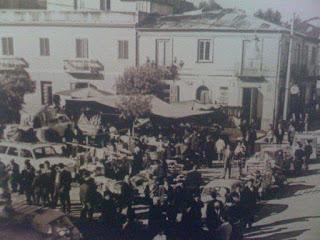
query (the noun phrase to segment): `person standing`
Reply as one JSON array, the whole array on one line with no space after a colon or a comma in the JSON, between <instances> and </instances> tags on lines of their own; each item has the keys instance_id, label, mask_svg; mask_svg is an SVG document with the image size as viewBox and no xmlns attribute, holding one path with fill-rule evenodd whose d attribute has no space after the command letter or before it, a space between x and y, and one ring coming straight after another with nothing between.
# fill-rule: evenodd
<instances>
[{"instance_id":1,"label":"person standing","mask_svg":"<svg viewBox=\"0 0 320 240\"><path fill-rule=\"evenodd\" d=\"M21 183L23 187L26 198L27 204L32 204L33 188L33 182L35 175L35 170L32 165L31 166L30 160L26 160L25 163L25 167L21 173Z\"/></svg>"},{"instance_id":2,"label":"person standing","mask_svg":"<svg viewBox=\"0 0 320 240\"><path fill-rule=\"evenodd\" d=\"M218 161L222 160L223 152L225 148L226 145L224 140L219 136L219 137L215 145L218 156Z\"/></svg>"},{"instance_id":3,"label":"person standing","mask_svg":"<svg viewBox=\"0 0 320 240\"><path fill-rule=\"evenodd\" d=\"M228 143L224 151L223 155L224 169L224 173L223 178L226 178L227 174L228 171L228 179L230 179L231 175L232 159L233 155L229 144Z\"/></svg>"},{"instance_id":4,"label":"person standing","mask_svg":"<svg viewBox=\"0 0 320 240\"><path fill-rule=\"evenodd\" d=\"M20 168L18 164L16 163L14 159L12 159L10 163L10 171L11 173L10 178L11 188L13 193L16 193L18 189L18 187L20 180Z\"/></svg>"},{"instance_id":5,"label":"person standing","mask_svg":"<svg viewBox=\"0 0 320 240\"><path fill-rule=\"evenodd\" d=\"M291 122L288 129L288 141L291 147L293 144L293 143L295 135L295 133L296 131L294 126Z\"/></svg>"},{"instance_id":6,"label":"person standing","mask_svg":"<svg viewBox=\"0 0 320 240\"><path fill-rule=\"evenodd\" d=\"M305 157L305 152L303 148L303 146L301 142L298 142L298 148L296 149L294 154L295 158L294 164L295 174L298 175L300 174L302 169L302 165L304 161Z\"/></svg>"},{"instance_id":7,"label":"person standing","mask_svg":"<svg viewBox=\"0 0 320 240\"><path fill-rule=\"evenodd\" d=\"M225 220L225 215L223 207L220 201L213 201L208 204L208 206L206 212L206 223L209 230L210 235L214 237L214 239L224 239L229 240L231 237L232 230L232 226Z\"/></svg>"},{"instance_id":8,"label":"person standing","mask_svg":"<svg viewBox=\"0 0 320 240\"><path fill-rule=\"evenodd\" d=\"M276 139L276 143L278 144L282 144L284 136L284 131L283 127L281 123L278 123L277 127L274 132Z\"/></svg>"},{"instance_id":9,"label":"person standing","mask_svg":"<svg viewBox=\"0 0 320 240\"><path fill-rule=\"evenodd\" d=\"M248 126L247 120L246 122L245 118L244 121L243 119L240 125L240 129L242 134L242 136L244 140L247 134Z\"/></svg>"},{"instance_id":10,"label":"person standing","mask_svg":"<svg viewBox=\"0 0 320 240\"><path fill-rule=\"evenodd\" d=\"M62 209L64 213L70 213L71 209L70 193L72 180L72 176L70 172L71 171L66 170L64 164L60 163L59 165L60 173L60 177L59 194L60 200L62 207Z\"/></svg>"},{"instance_id":11,"label":"person standing","mask_svg":"<svg viewBox=\"0 0 320 240\"><path fill-rule=\"evenodd\" d=\"M308 170L309 168L309 166L310 158L313 152L313 149L311 144L311 140L307 140L306 143L305 148L304 146L305 157L304 166L305 164L305 169Z\"/></svg>"},{"instance_id":12,"label":"person standing","mask_svg":"<svg viewBox=\"0 0 320 240\"><path fill-rule=\"evenodd\" d=\"M257 138L257 134L255 129L256 128L252 127L247 131L247 138L248 154L250 155L254 154L255 150L255 142Z\"/></svg>"},{"instance_id":13,"label":"person standing","mask_svg":"<svg viewBox=\"0 0 320 240\"><path fill-rule=\"evenodd\" d=\"M257 194L255 189L253 185L254 180L252 179L251 179L247 182L247 186L244 189L242 193L242 195L240 199L241 201L241 205L243 206L244 214L244 226L245 228L248 224L248 228L252 228L251 227L254 221L254 217L256 208Z\"/></svg>"},{"instance_id":14,"label":"person standing","mask_svg":"<svg viewBox=\"0 0 320 240\"><path fill-rule=\"evenodd\" d=\"M87 219L92 220L93 216L97 193L97 187L93 178L87 178L82 181L80 185L80 190L79 194L80 196L80 200L82 207L80 215L80 218L83 220Z\"/></svg>"},{"instance_id":15,"label":"person standing","mask_svg":"<svg viewBox=\"0 0 320 240\"><path fill-rule=\"evenodd\" d=\"M42 188L41 175L40 169L35 172L35 174L32 185L32 189L34 202L32 202L36 205L40 205L41 196L41 192L43 187Z\"/></svg>"}]
</instances>

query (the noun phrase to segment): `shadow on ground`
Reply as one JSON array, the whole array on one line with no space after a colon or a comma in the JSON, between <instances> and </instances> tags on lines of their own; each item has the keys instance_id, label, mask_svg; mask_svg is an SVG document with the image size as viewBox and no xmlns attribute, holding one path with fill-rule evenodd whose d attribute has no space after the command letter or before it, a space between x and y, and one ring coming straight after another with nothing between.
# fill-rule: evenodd
<instances>
[{"instance_id":1,"label":"shadow on ground","mask_svg":"<svg viewBox=\"0 0 320 240\"><path fill-rule=\"evenodd\" d=\"M308 219L320 218L320 216L309 216L305 217L301 217L282 220L273 222L273 223L255 226L250 229L245 235L245 239L259 239L278 240L291 239L299 236L310 229L306 229L293 231L284 231L288 228L285 226L292 223L301 222L306 222L310 220ZM260 237L262 236L260 235L268 235L266 236Z\"/></svg>"}]
</instances>

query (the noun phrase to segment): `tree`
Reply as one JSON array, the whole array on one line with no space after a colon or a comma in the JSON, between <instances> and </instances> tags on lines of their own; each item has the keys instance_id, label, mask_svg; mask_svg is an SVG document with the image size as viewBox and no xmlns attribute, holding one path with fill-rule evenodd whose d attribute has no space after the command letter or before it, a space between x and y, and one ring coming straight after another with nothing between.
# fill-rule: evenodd
<instances>
[{"instance_id":1,"label":"tree","mask_svg":"<svg viewBox=\"0 0 320 240\"><path fill-rule=\"evenodd\" d=\"M152 63L148 60L146 64L138 67L132 67L127 69L122 76L119 77L116 84L117 94L123 95L120 102L118 103L118 107L120 111L120 117L128 121L128 122L133 128L135 120L140 117L145 117L149 115L151 111L151 103L152 95L160 97L163 95L163 91L166 85L162 80L173 80L178 78L178 67L174 65L166 67L159 67ZM182 67L183 63L180 63L180 67Z\"/></svg>"},{"instance_id":2,"label":"tree","mask_svg":"<svg viewBox=\"0 0 320 240\"><path fill-rule=\"evenodd\" d=\"M148 61L146 64L138 67L131 67L126 70L122 76L118 78L116 85L117 93L124 95L135 95L139 94L143 95L152 94L157 96L161 95L165 86L163 80L172 80L177 78L178 73L177 69L179 68L177 66L173 65L169 67L157 67L155 64Z\"/></svg>"},{"instance_id":3,"label":"tree","mask_svg":"<svg viewBox=\"0 0 320 240\"><path fill-rule=\"evenodd\" d=\"M205 11L219 10L223 8L218 4L214 1L216 0L208 0L210 1L206 1L200 2L199 7L199 9L203 9Z\"/></svg>"},{"instance_id":4,"label":"tree","mask_svg":"<svg viewBox=\"0 0 320 240\"><path fill-rule=\"evenodd\" d=\"M0 116L1 120L5 123L18 121L20 116L19 112L22 108L24 101L24 96L26 93L30 93L34 91L35 87L29 76L27 72L23 71L14 71L16 72L4 73L0 73Z\"/></svg>"},{"instance_id":5,"label":"tree","mask_svg":"<svg viewBox=\"0 0 320 240\"><path fill-rule=\"evenodd\" d=\"M259 10L254 14L254 16L270 22L273 23L281 25L281 21L282 17L280 12L278 11L274 11L274 10L270 8L265 11Z\"/></svg>"},{"instance_id":6,"label":"tree","mask_svg":"<svg viewBox=\"0 0 320 240\"><path fill-rule=\"evenodd\" d=\"M146 117L150 114L152 106L151 105L151 98L153 98L149 95L144 95L139 94L135 95L130 95L122 96L121 100L118 104L119 111L121 112L120 117L121 118L128 121L129 123L133 123L136 119L142 117Z\"/></svg>"}]
</instances>

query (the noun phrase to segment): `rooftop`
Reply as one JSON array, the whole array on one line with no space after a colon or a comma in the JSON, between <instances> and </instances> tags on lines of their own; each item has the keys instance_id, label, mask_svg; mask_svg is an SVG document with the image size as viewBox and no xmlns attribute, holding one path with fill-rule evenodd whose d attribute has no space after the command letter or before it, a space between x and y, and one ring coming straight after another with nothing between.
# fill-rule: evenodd
<instances>
[{"instance_id":1,"label":"rooftop","mask_svg":"<svg viewBox=\"0 0 320 240\"><path fill-rule=\"evenodd\" d=\"M196 11L188 12L178 15L174 15L158 18L148 19L140 24L140 28L151 28L161 30L217 30L221 29L228 30L252 30L257 31L261 30L266 31L287 31L287 29L279 25L274 24L253 16L247 15L244 11L237 9L223 9L219 10L204 12L200 10Z\"/></svg>"},{"instance_id":2,"label":"rooftop","mask_svg":"<svg viewBox=\"0 0 320 240\"><path fill-rule=\"evenodd\" d=\"M121 12L114 12L92 11L85 12L79 11L58 11L36 10L0 10L0 25L6 25L15 24L28 25L32 24L37 25L53 25L57 24L72 25L124 25L136 25L138 18L135 13Z\"/></svg>"}]
</instances>

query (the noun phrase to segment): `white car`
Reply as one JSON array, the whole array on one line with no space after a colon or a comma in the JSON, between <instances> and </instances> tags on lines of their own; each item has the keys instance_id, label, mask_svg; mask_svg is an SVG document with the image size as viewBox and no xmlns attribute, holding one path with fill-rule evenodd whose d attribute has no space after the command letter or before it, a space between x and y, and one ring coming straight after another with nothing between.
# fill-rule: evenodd
<instances>
[{"instance_id":1,"label":"white car","mask_svg":"<svg viewBox=\"0 0 320 240\"><path fill-rule=\"evenodd\" d=\"M39 165L43 164L47 161L52 165L62 163L72 172L74 171L75 161L64 157L58 154L55 149L51 144L35 144L31 143L11 142L0 142L0 159L5 165L9 165L11 160L14 159L16 163L20 166L20 169L23 169L25 160L29 159L31 164L35 169L39 169Z\"/></svg>"}]
</instances>

